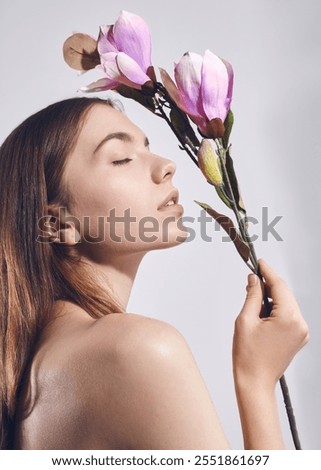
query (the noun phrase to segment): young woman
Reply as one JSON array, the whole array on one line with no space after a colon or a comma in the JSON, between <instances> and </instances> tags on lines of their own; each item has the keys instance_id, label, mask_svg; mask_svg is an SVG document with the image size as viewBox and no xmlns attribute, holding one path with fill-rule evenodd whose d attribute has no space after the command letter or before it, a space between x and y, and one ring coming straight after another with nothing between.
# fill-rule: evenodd
<instances>
[{"instance_id":1,"label":"young woman","mask_svg":"<svg viewBox=\"0 0 321 470\"><path fill-rule=\"evenodd\" d=\"M228 444L210 397L190 350L178 331L166 323L125 311L139 264L148 251L176 246L186 239L187 232L180 220L183 210L172 182L175 166L174 162L151 153L144 133L110 103L98 99L76 98L54 104L27 119L4 141L0 151L1 224L0 229L1 282L0 317L1 352L0 372L1 428L0 434L1 448L26 449L227 449ZM272 317L263 321L259 318L262 302L262 286L257 276L250 274L245 303L236 321L233 351L235 385L246 449L278 449L283 447L274 393L276 383L296 353L307 341L308 331L297 304L285 282L261 259L260 268L266 281L273 304Z\"/></svg>"}]
</instances>

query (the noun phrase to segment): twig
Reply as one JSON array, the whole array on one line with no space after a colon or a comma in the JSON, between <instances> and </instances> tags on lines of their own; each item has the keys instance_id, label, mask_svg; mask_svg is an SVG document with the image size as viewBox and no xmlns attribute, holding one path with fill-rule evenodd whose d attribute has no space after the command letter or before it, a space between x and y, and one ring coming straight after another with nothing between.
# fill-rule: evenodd
<instances>
[{"instance_id":1,"label":"twig","mask_svg":"<svg viewBox=\"0 0 321 470\"><path fill-rule=\"evenodd\" d=\"M218 138L216 141L217 147L222 169L227 183L227 188L230 195L230 200L232 208L237 220L241 236L244 242L248 245L250 252L250 257L253 267L247 260L246 263L251 271L258 275L264 286L264 292L263 299L264 307L260 315L261 318L266 318L270 316L271 310L271 304L269 300L265 289L266 285L259 269L258 262L254 246L249 235L246 223L244 223L239 211L225 163L225 150ZM156 110L156 114L165 120L179 141L183 150L185 150L194 163L199 167L197 159L197 149L190 140L187 135L182 136L173 125L163 108L172 109L181 112L174 101L171 98L161 83L156 83L156 92L154 96ZM290 396L284 374L279 381L281 388L292 437L294 444L296 450L302 450L301 446Z\"/></svg>"},{"instance_id":2,"label":"twig","mask_svg":"<svg viewBox=\"0 0 321 470\"><path fill-rule=\"evenodd\" d=\"M287 384L284 375L280 378L279 384L280 383L281 388L284 399L284 402L289 422L290 422L290 428L292 436L292 437L295 447L296 450L302 450L295 419L294 412L291 401Z\"/></svg>"}]
</instances>

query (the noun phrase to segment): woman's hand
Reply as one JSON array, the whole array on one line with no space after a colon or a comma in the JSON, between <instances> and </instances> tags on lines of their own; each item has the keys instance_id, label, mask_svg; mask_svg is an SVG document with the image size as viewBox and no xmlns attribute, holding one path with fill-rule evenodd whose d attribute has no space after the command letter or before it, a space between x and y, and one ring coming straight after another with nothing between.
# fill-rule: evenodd
<instances>
[{"instance_id":1,"label":"woman's hand","mask_svg":"<svg viewBox=\"0 0 321 470\"><path fill-rule=\"evenodd\" d=\"M236 394L242 427L245 449L283 449L284 447L275 395L275 385L295 355L308 340L308 327L302 316L298 304L283 279L278 276L261 258L259 264L260 271L265 280L267 294L272 300L271 316L267 318L260 318L262 306L264 287L257 275L250 274L248 278L247 295L244 305L235 323L235 329L233 345L233 368Z\"/></svg>"},{"instance_id":2,"label":"woman's hand","mask_svg":"<svg viewBox=\"0 0 321 470\"><path fill-rule=\"evenodd\" d=\"M295 355L306 343L308 339L308 327L301 314L299 306L284 280L275 273L264 260L260 259L259 264L260 271L265 280L268 295L272 300L272 307L271 316L267 318L260 318L264 289L263 284L257 276L251 273L248 277L247 296L242 309L236 320L233 347L233 357L234 375L236 384L245 382L256 383L260 382L264 386L274 386L284 372Z\"/></svg>"}]
</instances>

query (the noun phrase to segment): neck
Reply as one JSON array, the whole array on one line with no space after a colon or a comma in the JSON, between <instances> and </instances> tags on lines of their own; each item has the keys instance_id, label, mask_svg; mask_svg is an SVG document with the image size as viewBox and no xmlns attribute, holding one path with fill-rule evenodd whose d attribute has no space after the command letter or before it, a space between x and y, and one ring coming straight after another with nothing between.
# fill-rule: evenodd
<instances>
[{"instance_id":1,"label":"neck","mask_svg":"<svg viewBox=\"0 0 321 470\"><path fill-rule=\"evenodd\" d=\"M117 253L114 258L111 255L107 261L101 262L87 258L85 261L91 265L99 283L109 291L111 290L113 295L125 311L126 311L133 284L140 264L146 252L141 252L139 253L129 253L123 254Z\"/></svg>"}]
</instances>

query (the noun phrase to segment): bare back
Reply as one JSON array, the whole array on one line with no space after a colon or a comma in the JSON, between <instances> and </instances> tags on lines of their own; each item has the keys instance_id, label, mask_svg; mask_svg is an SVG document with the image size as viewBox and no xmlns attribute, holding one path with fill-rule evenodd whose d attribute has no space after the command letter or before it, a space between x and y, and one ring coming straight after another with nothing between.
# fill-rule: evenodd
<instances>
[{"instance_id":1,"label":"bare back","mask_svg":"<svg viewBox=\"0 0 321 470\"><path fill-rule=\"evenodd\" d=\"M97 322L79 307L67 302L56 302L55 314L63 315L55 320L43 333L31 363L30 368L24 382L17 411L15 431L14 448L19 449L109 449L108 438L108 431L104 435L104 439L99 439L92 430L91 415L91 402L95 396L95 387L99 387L99 381L94 381L90 384L92 395L88 396L88 384L86 374L86 358L82 357L86 350L86 344L89 339L89 331ZM109 331L105 327L106 346L109 342L108 335Z\"/></svg>"},{"instance_id":2,"label":"bare back","mask_svg":"<svg viewBox=\"0 0 321 470\"><path fill-rule=\"evenodd\" d=\"M136 314L116 313L94 320L82 309L70 303L58 302L56 308L61 310L62 316L58 318L44 331L32 361L29 373L25 381L17 414L14 444L14 449L195 449L224 448L228 446L206 387L187 345L177 330L163 322Z\"/></svg>"}]
</instances>

